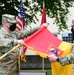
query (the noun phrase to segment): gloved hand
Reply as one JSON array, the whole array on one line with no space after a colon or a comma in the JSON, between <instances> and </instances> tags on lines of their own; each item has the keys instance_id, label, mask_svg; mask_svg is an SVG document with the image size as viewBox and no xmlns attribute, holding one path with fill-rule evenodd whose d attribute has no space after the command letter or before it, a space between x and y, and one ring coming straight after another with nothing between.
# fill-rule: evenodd
<instances>
[{"instance_id":1,"label":"gloved hand","mask_svg":"<svg viewBox=\"0 0 74 75\"><path fill-rule=\"evenodd\" d=\"M22 40L18 40L18 44L24 45L24 40L20 39Z\"/></svg>"},{"instance_id":2,"label":"gloved hand","mask_svg":"<svg viewBox=\"0 0 74 75\"><path fill-rule=\"evenodd\" d=\"M49 61L52 62L56 62L56 60L58 57L53 54L49 55L48 54Z\"/></svg>"}]
</instances>

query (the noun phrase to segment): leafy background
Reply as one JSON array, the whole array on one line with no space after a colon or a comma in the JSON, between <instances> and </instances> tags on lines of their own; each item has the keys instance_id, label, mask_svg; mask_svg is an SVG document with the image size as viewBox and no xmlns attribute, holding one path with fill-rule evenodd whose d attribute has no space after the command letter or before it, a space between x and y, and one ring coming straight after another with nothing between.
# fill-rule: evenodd
<instances>
[{"instance_id":1,"label":"leafy background","mask_svg":"<svg viewBox=\"0 0 74 75\"><path fill-rule=\"evenodd\" d=\"M29 25L33 22L34 23L36 23L35 19L38 21L37 15L36 15L39 11L41 14L43 6L43 1L45 4L46 8L46 12L48 16L48 17L53 18L54 18L54 24L55 22L58 27L58 30L61 31L65 30L63 29L68 29L68 27L66 23L67 19L67 15L69 12L68 8L73 7L73 3L74 1L72 0L25 0L25 2L23 2L25 13L26 17L26 21L27 25ZM9 13L7 14L12 14L17 16L18 15L19 7L19 1L17 0L0 0L0 18L1 16L2 18L2 14ZM1 18L0 19L0 24L1 22Z\"/></svg>"}]
</instances>

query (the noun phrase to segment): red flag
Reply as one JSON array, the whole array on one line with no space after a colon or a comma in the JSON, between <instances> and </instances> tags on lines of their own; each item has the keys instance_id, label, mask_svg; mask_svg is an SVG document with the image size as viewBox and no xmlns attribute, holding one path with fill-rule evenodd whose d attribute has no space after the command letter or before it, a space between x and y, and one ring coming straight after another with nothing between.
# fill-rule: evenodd
<instances>
[{"instance_id":1,"label":"red flag","mask_svg":"<svg viewBox=\"0 0 74 75\"><path fill-rule=\"evenodd\" d=\"M42 16L41 25L44 23L46 23L46 9L45 4L42 11Z\"/></svg>"},{"instance_id":2,"label":"red flag","mask_svg":"<svg viewBox=\"0 0 74 75\"><path fill-rule=\"evenodd\" d=\"M28 37L25 41L25 46L26 46L30 49L34 51L34 52L42 57L46 58L49 54L54 54L54 53L58 55L59 56L64 56L69 54L70 52L71 54L72 49L72 45L70 43L66 42L63 41L54 36L45 26L43 27L36 32L32 35ZM72 64L70 65L62 66L57 62L53 62L55 63L51 63L52 67L52 75L72 75ZM50 49L54 48L53 49L53 50Z\"/></svg>"},{"instance_id":3,"label":"red flag","mask_svg":"<svg viewBox=\"0 0 74 75\"><path fill-rule=\"evenodd\" d=\"M45 27L43 27L36 32L32 35L28 37L25 41L26 46L31 49L33 50L41 56L42 54L42 57L46 57L49 53L50 55L50 52L48 50L52 49L50 48L52 47L56 49L57 49L59 52L63 52L58 50L60 50L58 47L59 45L62 41L57 38L44 26ZM52 46L51 47L51 45L52 45ZM62 53L60 53L60 54L61 54Z\"/></svg>"}]
</instances>

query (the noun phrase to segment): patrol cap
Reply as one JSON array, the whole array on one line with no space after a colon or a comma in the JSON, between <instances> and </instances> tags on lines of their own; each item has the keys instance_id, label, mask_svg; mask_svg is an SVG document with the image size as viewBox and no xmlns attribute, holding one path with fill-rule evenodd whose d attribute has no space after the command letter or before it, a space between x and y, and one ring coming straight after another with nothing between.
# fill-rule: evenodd
<instances>
[{"instance_id":1,"label":"patrol cap","mask_svg":"<svg viewBox=\"0 0 74 75\"><path fill-rule=\"evenodd\" d=\"M74 27L74 20L72 20L71 28L73 25Z\"/></svg>"},{"instance_id":2,"label":"patrol cap","mask_svg":"<svg viewBox=\"0 0 74 75\"><path fill-rule=\"evenodd\" d=\"M16 22L16 17L13 15L7 14L3 14L2 16L2 20L5 20L11 23L16 23L17 21Z\"/></svg>"}]
</instances>

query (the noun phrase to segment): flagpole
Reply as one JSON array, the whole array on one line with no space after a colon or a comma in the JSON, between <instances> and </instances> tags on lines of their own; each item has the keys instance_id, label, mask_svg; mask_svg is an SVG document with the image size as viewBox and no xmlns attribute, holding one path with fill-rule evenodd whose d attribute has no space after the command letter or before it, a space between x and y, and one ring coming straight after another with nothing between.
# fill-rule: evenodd
<instances>
[{"instance_id":1,"label":"flagpole","mask_svg":"<svg viewBox=\"0 0 74 75\"><path fill-rule=\"evenodd\" d=\"M42 69L44 72L44 58L42 58ZM43 9L44 7L44 0L43 1Z\"/></svg>"},{"instance_id":2,"label":"flagpole","mask_svg":"<svg viewBox=\"0 0 74 75\"><path fill-rule=\"evenodd\" d=\"M18 69L20 72L20 65L21 65L20 61L20 57L21 51L19 49L18 54ZM20 2L24 3L26 0L20 0Z\"/></svg>"},{"instance_id":3,"label":"flagpole","mask_svg":"<svg viewBox=\"0 0 74 75\"><path fill-rule=\"evenodd\" d=\"M18 52L18 71L20 71L20 49ZM22 0L19 1L21 2Z\"/></svg>"},{"instance_id":4,"label":"flagpole","mask_svg":"<svg viewBox=\"0 0 74 75\"><path fill-rule=\"evenodd\" d=\"M22 64L20 63L21 58L20 58L21 50L18 51L18 68L20 72L20 64ZM20 7L24 4L24 2L26 2L26 0L20 0L20 4L21 4ZM25 29L23 28L23 25L21 25L21 29L17 25L17 28L19 28L19 30ZM21 10L19 11L20 12ZM22 3L22 4L21 3Z\"/></svg>"},{"instance_id":5,"label":"flagpole","mask_svg":"<svg viewBox=\"0 0 74 75\"><path fill-rule=\"evenodd\" d=\"M2 59L10 53L15 50L21 46L19 43L18 45L14 47L6 53L1 56L0 57L0 61Z\"/></svg>"},{"instance_id":6,"label":"flagpole","mask_svg":"<svg viewBox=\"0 0 74 75\"><path fill-rule=\"evenodd\" d=\"M42 58L42 69L44 72L44 58ZM45 0L43 0L43 7L44 9L45 1ZM42 13L43 13L43 12L42 11Z\"/></svg>"},{"instance_id":7,"label":"flagpole","mask_svg":"<svg viewBox=\"0 0 74 75\"><path fill-rule=\"evenodd\" d=\"M18 69L20 72L20 49L18 52Z\"/></svg>"},{"instance_id":8,"label":"flagpole","mask_svg":"<svg viewBox=\"0 0 74 75\"><path fill-rule=\"evenodd\" d=\"M42 69L44 72L44 58L42 58Z\"/></svg>"}]
</instances>

